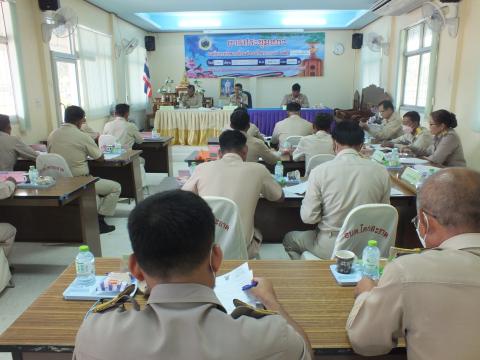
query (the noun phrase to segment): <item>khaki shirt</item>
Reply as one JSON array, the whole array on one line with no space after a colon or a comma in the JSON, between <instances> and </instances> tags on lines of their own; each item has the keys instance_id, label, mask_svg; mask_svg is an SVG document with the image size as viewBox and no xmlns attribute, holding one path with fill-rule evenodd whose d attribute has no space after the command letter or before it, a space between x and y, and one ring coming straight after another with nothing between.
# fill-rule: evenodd
<instances>
[{"instance_id":1,"label":"khaki shirt","mask_svg":"<svg viewBox=\"0 0 480 360\"><path fill-rule=\"evenodd\" d=\"M143 138L135 124L128 121L121 117L115 117L114 120L106 123L102 134L115 136L116 141L121 144L123 148L131 149L135 143L143 143Z\"/></svg>"},{"instance_id":2,"label":"khaki shirt","mask_svg":"<svg viewBox=\"0 0 480 360\"><path fill-rule=\"evenodd\" d=\"M13 171L16 162L18 157L21 157L26 159L35 160L38 155L32 148L24 143L18 138L10 135L4 132L0 131L0 171Z\"/></svg>"},{"instance_id":3,"label":"khaki shirt","mask_svg":"<svg viewBox=\"0 0 480 360\"><path fill-rule=\"evenodd\" d=\"M255 137L248 135L248 133L243 133L247 138L247 144L248 150L246 162L258 162L261 158L265 163L270 164L274 164L281 159L280 155L268 148L266 144L261 140Z\"/></svg>"},{"instance_id":4,"label":"khaki shirt","mask_svg":"<svg viewBox=\"0 0 480 360\"><path fill-rule=\"evenodd\" d=\"M399 337L406 337L408 360L450 360L454 359L477 360L480 356L479 328L480 320L479 300L480 296L480 233L470 233L452 237L440 245L439 250L432 250L417 254L401 256L386 266L377 287L358 296L348 319L346 327L352 346L357 353L368 356L385 354L395 347Z\"/></svg>"},{"instance_id":5,"label":"khaki shirt","mask_svg":"<svg viewBox=\"0 0 480 360\"><path fill-rule=\"evenodd\" d=\"M283 106L288 104L289 103L295 102L300 104L302 108L308 108L309 106L309 101L306 95L300 93L296 99L291 93L286 95L283 98L280 106Z\"/></svg>"},{"instance_id":6,"label":"khaki shirt","mask_svg":"<svg viewBox=\"0 0 480 360\"><path fill-rule=\"evenodd\" d=\"M273 132L271 140L271 144L283 144L286 139L290 136L305 136L313 134L313 128L311 123L297 115L292 115L287 118L283 120L276 123Z\"/></svg>"},{"instance_id":7,"label":"khaki shirt","mask_svg":"<svg viewBox=\"0 0 480 360\"><path fill-rule=\"evenodd\" d=\"M355 149L345 149L338 153L334 159L319 165L312 170L309 177L307 190L301 206L300 213L303 222L307 224L318 224L318 231L317 239L320 244L323 239L321 258L327 259L331 257L334 246L335 238L343 224L345 218L352 209L359 205L375 203L390 204L390 179L387 170L381 165L369 159L362 158ZM332 232L336 236L330 236Z\"/></svg>"},{"instance_id":8,"label":"khaki shirt","mask_svg":"<svg viewBox=\"0 0 480 360\"><path fill-rule=\"evenodd\" d=\"M443 133L435 136L434 135L433 143L428 150L428 155L427 159L432 162L449 167L465 167L466 163L461 142L459 137L454 129L450 129Z\"/></svg>"},{"instance_id":9,"label":"khaki shirt","mask_svg":"<svg viewBox=\"0 0 480 360\"><path fill-rule=\"evenodd\" d=\"M383 141L395 139L399 137L403 134L402 125L402 120L398 113L394 112L389 119L383 119L382 126L378 127L376 126L372 126L368 128L367 132L372 136L378 141Z\"/></svg>"},{"instance_id":10,"label":"khaki shirt","mask_svg":"<svg viewBox=\"0 0 480 360\"><path fill-rule=\"evenodd\" d=\"M284 360L311 359L302 337L279 314L256 319L245 316L235 319L227 314L212 289L203 285L191 284L160 284L153 287L147 305L140 311L131 310L122 312L114 310L101 314L91 314L83 323L78 332L73 356L73 360L111 360L128 359L151 360L165 359L186 360L200 359L211 360L224 360L267 359Z\"/></svg>"},{"instance_id":11,"label":"khaki shirt","mask_svg":"<svg viewBox=\"0 0 480 360\"><path fill-rule=\"evenodd\" d=\"M227 153L219 160L203 163L197 166L194 172L190 178L181 189L191 191L201 196L219 196L229 198L237 204L242 222L244 232L247 242L247 248L252 240L254 233L254 216L257 203L261 193L267 200L274 201L279 200L283 194L281 186L277 183L264 165L250 162L244 162L238 154L232 153Z\"/></svg>"},{"instance_id":12,"label":"khaki shirt","mask_svg":"<svg viewBox=\"0 0 480 360\"><path fill-rule=\"evenodd\" d=\"M0 200L3 199L5 199L11 196L15 190L15 185L13 182L9 181L1 181L0 184Z\"/></svg>"},{"instance_id":13,"label":"khaki shirt","mask_svg":"<svg viewBox=\"0 0 480 360\"><path fill-rule=\"evenodd\" d=\"M89 156L94 159L99 159L102 155L102 153L91 137L83 132L74 125L68 123L64 123L50 134L48 138L48 152L61 155L66 161L74 177L75 176L84 176L89 174L87 158Z\"/></svg>"},{"instance_id":14,"label":"khaki shirt","mask_svg":"<svg viewBox=\"0 0 480 360\"><path fill-rule=\"evenodd\" d=\"M203 106L203 97L202 95L198 93L194 93L194 95L190 97L188 94L184 94L181 99L181 103L184 107L189 108L199 108Z\"/></svg>"},{"instance_id":15,"label":"khaki shirt","mask_svg":"<svg viewBox=\"0 0 480 360\"><path fill-rule=\"evenodd\" d=\"M83 123L80 129L83 132L87 134L95 140L99 137L100 134L91 128L87 123Z\"/></svg>"},{"instance_id":16,"label":"khaki shirt","mask_svg":"<svg viewBox=\"0 0 480 360\"><path fill-rule=\"evenodd\" d=\"M422 127L417 127L415 134L410 134L406 133L401 136L397 138L392 140L392 142L395 146L399 148L403 146L407 146L415 155L420 156L424 156L428 154L428 149L432 144L433 138L430 132L426 128Z\"/></svg>"},{"instance_id":17,"label":"khaki shirt","mask_svg":"<svg viewBox=\"0 0 480 360\"><path fill-rule=\"evenodd\" d=\"M320 130L314 134L303 137L300 141L297 147L294 151L292 155L294 161L302 161L304 160L307 165L309 161L313 155L322 154L330 154L334 155L333 145L333 141L331 135L324 131Z\"/></svg>"},{"instance_id":18,"label":"khaki shirt","mask_svg":"<svg viewBox=\"0 0 480 360\"><path fill-rule=\"evenodd\" d=\"M237 95L234 92L232 95L231 94L229 99L230 101L230 105L243 106L245 106L245 108L248 104L248 98L246 94L242 92L243 93L241 93Z\"/></svg>"},{"instance_id":19,"label":"khaki shirt","mask_svg":"<svg viewBox=\"0 0 480 360\"><path fill-rule=\"evenodd\" d=\"M260 132L260 131L256 125L252 123L250 123L250 126L248 130L247 131L247 136L251 136L259 139L263 142L265 142L265 140L263 136ZM222 129L222 132L226 130L233 130L233 128L229 127Z\"/></svg>"}]
</instances>

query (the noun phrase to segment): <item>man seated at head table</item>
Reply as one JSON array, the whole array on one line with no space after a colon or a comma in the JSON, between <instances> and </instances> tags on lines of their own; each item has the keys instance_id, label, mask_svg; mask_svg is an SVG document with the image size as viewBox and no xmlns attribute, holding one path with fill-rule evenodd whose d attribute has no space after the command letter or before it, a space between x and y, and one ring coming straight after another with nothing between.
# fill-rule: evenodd
<instances>
[{"instance_id":1,"label":"man seated at head table","mask_svg":"<svg viewBox=\"0 0 480 360\"><path fill-rule=\"evenodd\" d=\"M296 102L292 102L287 105L286 111L287 110L288 117L285 119L280 121L275 124L271 139L271 144L276 145L276 144L283 145L286 139L290 136L305 136L313 134L312 124L306 120L300 117L301 106Z\"/></svg>"},{"instance_id":2,"label":"man seated at head table","mask_svg":"<svg viewBox=\"0 0 480 360\"><path fill-rule=\"evenodd\" d=\"M8 223L0 223L0 252L3 249L5 256L8 258L12 248L16 233L16 228ZM0 200L8 198L14 193L16 185L16 180L12 178L8 178L4 181L0 181Z\"/></svg>"},{"instance_id":3,"label":"man seated at head table","mask_svg":"<svg viewBox=\"0 0 480 360\"><path fill-rule=\"evenodd\" d=\"M9 117L6 115L0 114L0 171L13 171L16 162L18 157L21 157L25 159L34 160L37 158L38 154L35 150L21 141L18 137L11 136L11 125Z\"/></svg>"},{"instance_id":4,"label":"man seated at head table","mask_svg":"<svg viewBox=\"0 0 480 360\"><path fill-rule=\"evenodd\" d=\"M244 315L235 319L226 312L213 290L222 259L222 250L214 243L215 219L209 206L202 198L190 192L176 190L153 195L139 204L129 216L128 229L133 251L129 261L130 272L140 281L145 280L151 290L147 305L141 310L134 309L121 312L115 309L102 313L93 313L86 318L78 331L73 360L95 360L140 359L144 360L165 359L187 360L194 359L312 359L311 347L307 336L282 307L277 299L271 282L263 278L254 278L259 284L250 291L269 310L275 311L279 314L265 316L257 319ZM129 341L133 335L136 341Z\"/></svg>"},{"instance_id":5,"label":"man seated at head table","mask_svg":"<svg viewBox=\"0 0 480 360\"><path fill-rule=\"evenodd\" d=\"M233 130L237 130L242 132L247 138L247 143L248 151L246 161L251 162L258 162L261 157L264 161L269 164L274 164L281 159L280 154L273 151L269 149L265 143L261 140L255 137L248 135L248 130L250 127L250 118L248 112L244 108L239 108L232 113L230 117L230 125Z\"/></svg>"},{"instance_id":6,"label":"man seated at head table","mask_svg":"<svg viewBox=\"0 0 480 360\"><path fill-rule=\"evenodd\" d=\"M429 119L430 131L434 137L433 139L433 143L428 150L428 155L427 159L432 162L448 167L465 167L466 163L460 138L454 129L457 127L457 120L455 114L446 110L442 109L431 113Z\"/></svg>"},{"instance_id":7,"label":"man seated at head table","mask_svg":"<svg viewBox=\"0 0 480 360\"><path fill-rule=\"evenodd\" d=\"M432 136L429 130L420 126L420 116L418 112L415 111L411 111L404 114L402 120L402 129L404 133L403 135L390 141L383 142L382 145L388 147L394 147L399 148L400 152L405 153L411 153L417 156L424 156L428 154L428 150L432 143Z\"/></svg>"},{"instance_id":8,"label":"man seated at head table","mask_svg":"<svg viewBox=\"0 0 480 360\"><path fill-rule=\"evenodd\" d=\"M464 168L443 169L428 178L417 194L417 215L415 225L422 244L428 249L419 254L404 255L387 264L378 284L366 277L359 282L355 290L356 299L346 326L353 349L359 354L369 356L386 354L397 345L398 338L405 337L407 345L408 360L452 359L473 360L479 359L480 351L479 333L480 329L480 313L479 309L480 287L480 173Z\"/></svg>"},{"instance_id":9,"label":"man seated at head table","mask_svg":"<svg viewBox=\"0 0 480 360\"><path fill-rule=\"evenodd\" d=\"M399 114L394 111L394 106L392 102L388 100L386 100L379 103L378 107L378 111L383 120L382 121L382 125L376 125L368 124L368 122L359 122L359 124L369 135L373 137L375 141L386 141L398 138L403 134L402 127L402 120Z\"/></svg>"},{"instance_id":10,"label":"man seated at head table","mask_svg":"<svg viewBox=\"0 0 480 360\"><path fill-rule=\"evenodd\" d=\"M262 241L262 236L259 230L254 228L254 214L260 195L270 201L283 201L283 190L264 165L246 161L248 150L246 136L237 130L226 130L219 137L220 148L219 153L219 160L204 163L197 165L191 177L181 189L191 191L201 196L218 196L225 197L235 202L238 207L246 242L249 258L256 257Z\"/></svg>"},{"instance_id":11,"label":"man seated at head table","mask_svg":"<svg viewBox=\"0 0 480 360\"><path fill-rule=\"evenodd\" d=\"M203 106L203 97L200 93L196 93L195 85L189 84L187 88L187 93L182 96L180 100L180 103L183 107L188 108L199 108Z\"/></svg>"},{"instance_id":12,"label":"man seated at head table","mask_svg":"<svg viewBox=\"0 0 480 360\"><path fill-rule=\"evenodd\" d=\"M333 141L330 132L331 125L334 120L332 115L324 113L319 113L316 117L312 125L314 134L302 137L292 155L294 161L304 161L307 165L312 156L319 154L334 154Z\"/></svg>"},{"instance_id":13,"label":"man seated at head table","mask_svg":"<svg viewBox=\"0 0 480 360\"><path fill-rule=\"evenodd\" d=\"M80 130L81 126L85 121L85 113L83 109L77 106L70 106L65 109L64 123L50 134L47 141L48 152L58 154L64 158L74 176L89 176L88 157L96 161L104 161L103 154L92 138ZM105 216L113 216L115 212L116 207L121 191L121 186L117 182L105 179L99 179L95 184L96 194L101 198L98 207L98 217L100 233L107 233L115 230L115 226L109 225L105 222Z\"/></svg>"},{"instance_id":14,"label":"man seated at head table","mask_svg":"<svg viewBox=\"0 0 480 360\"><path fill-rule=\"evenodd\" d=\"M246 108L248 105L248 99L247 95L243 92L243 87L241 83L236 83L234 86L234 93L230 96L229 101L230 99L230 105L233 105Z\"/></svg>"},{"instance_id":15,"label":"man seated at head table","mask_svg":"<svg viewBox=\"0 0 480 360\"><path fill-rule=\"evenodd\" d=\"M364 132L355 121L346 120L337 124L332 134L334 142L336 157L332 160L319 165L312 170L309 177L308 187L301 205L300 214L303 222L307 224L317 224L317 229L309 231L293 231L286 234L283 240L283 244L287 252L292 259L299 259L304 251L308 251L320 258L325 259L331 258L337 236L345 218L352 209L360 205L376 203L390 204L390 182L389 175L385 167L369 159L363 158L359 153L364 141Z\"/></svg>"},{"instance_id":16,"label":"man seated at head table","mask_svg":"<svg viewBox=\"0 0 480 360\"><path fill-rule=\"evenodd\" d=\"M306 95L305 95L300 92L301 90L301 86L297 83L295 83L292 87L292 91L290 94L286 94L282 100L281 105L279 106L284 106L289 104L290 103L294 102L299 104L301 108L308 108L309 106L309 101Z\"/></svg>"}]
</instances>

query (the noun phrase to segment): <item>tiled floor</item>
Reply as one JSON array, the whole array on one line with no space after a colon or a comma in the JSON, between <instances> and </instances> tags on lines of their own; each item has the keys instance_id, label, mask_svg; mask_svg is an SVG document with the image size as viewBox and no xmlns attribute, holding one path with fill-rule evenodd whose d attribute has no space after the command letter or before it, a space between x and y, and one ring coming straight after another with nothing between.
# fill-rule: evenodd
<instances>
[{"instance_id":1,"label":"tiled floor","mask_svg":"<svg viewBox=\"0 0 480 360\"><path fill-rule=\"evenodd\" d=\"M4 331L59 275L74 259L77 253L77 246L35 244L29 243L15 243L9 260L15 269L13 277L15 284L15 288L7 289L0 294L0 333ZM103 257L118 257L131 252L131 248L127 230L127 220L129 213L134 206L134 202L128 203L123 200L117 206L115 217L106 219L108 223L116 226L116 230L112 233L101 235L101 242ZM186 169L188 165L182 160L199 147L181 146L174 146L172 155L174 174L180 169ZM261 247L260 259L289 259L283 251L283 247L279 244L268 244ZM150 194L155 194L156 186L167 174L147 174L147 182L149 186ZM0 353L0 360L11 360L10 355Z\"/></svg>"}]
</instances>

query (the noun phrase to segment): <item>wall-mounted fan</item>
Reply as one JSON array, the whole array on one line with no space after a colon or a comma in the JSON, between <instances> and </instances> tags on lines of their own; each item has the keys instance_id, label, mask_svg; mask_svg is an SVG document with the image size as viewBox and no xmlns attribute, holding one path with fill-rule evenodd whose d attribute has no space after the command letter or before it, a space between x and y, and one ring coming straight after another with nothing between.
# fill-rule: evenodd
<instances>
[{"instance_id":1,"label":"wall-mounted fan","mask_svg":"<svg viewBox=\"0 0 480 360\"><path fill-rule=\"evenodd\" d=\"M116 43L114 47L115 55L116 58L120 58L123 52L126 55L130 55L139 44L139 40L136 38L132 38L131 40L123 39L122 40L120 44Z\"/></svg>"},{"instance_id":2,"label":"wall-mounted fan","mask_svg":"<svg viewBox=\"0 0 480 360\"><path fill-rule=\"evenodd\" d=\"M383 37L383 36L378 34L374 32L370 32L372 33L368 33L367 37L366 44L369 49L374 52L382 52L382 54L388 54L389 44Z\"/></svg>"},{"instance_id":3,"label":"wall-mounted fan","mask_svg":"<svg viewBox=\"0 0 480 360\"><path fill-rule=\"evenodd\" d=\"M433 2L425 2L422 6L422 14L425 19L427 24L432 31L437 33L441 31L447 25L448 32L451 37L456 37L458 32L459 19L458 18L458 3L446 3L439 5Z\"/></svg>"},{"instance_id":4,"label":"wall-mounted fan","mask_svg":"<svg viewBox=\"0 0 480 360\"><path fill-rule=\"evenodd\" d=\"M72 34L73 34L76 29L78 22L78 18L74 10L70 8L66 7L62 7L57 10L53 12L49 11L44 12L44 18L41 27L43 41L47 43L51 40L52 33L59 37L67 37Z\"/></svg>"}]
</instances>

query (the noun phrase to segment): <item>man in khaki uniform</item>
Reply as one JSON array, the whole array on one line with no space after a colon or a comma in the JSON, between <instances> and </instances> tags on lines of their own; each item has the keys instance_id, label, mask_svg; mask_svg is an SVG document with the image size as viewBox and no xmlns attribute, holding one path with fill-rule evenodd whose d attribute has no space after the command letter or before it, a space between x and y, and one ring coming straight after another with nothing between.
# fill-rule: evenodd
<instances>
[{"instance_id":1,"label":"man in khaki uniform","mask_svg":"<svg viewBox=\"0 0 480 360\"><path fill-rule=\"evenodd\" d=\"M182 96L180 100L180 103L183 107L188 108L199 108L203 106L203 96L200 94L195 92L195 86L190 84L187 88L187 93Z\"/></svg>"},{"instance_id":2,"label":"man in khaki uniform","mask_svg":"<svg viewBox=\"0 0 480 360\"><path fill-rule=\"evenodd\" d=\"M184 185L182 189L191 191L202 196L220 196L228 198L235 202L238 207L247 243L248 254L251 259L258 253L262 239L260 232L254 228L254 213L261 193L269 201L283 201L283 190L264 165L250 162L245 162L248 151L245 135L235 129L221 133L219 140L220 144L220 160L199 164L190 178Z\"/></svg>"},{"instance_id":3,"label":"man in khaki uniform","mask_svg":"<svg viewBox=\"0 0 480 360\"><path fill-rule=\"evenodd\" d=\"M247 143L248 151L246 161L249 162L258 162L261 158L268 164L274 164L281 159L280 154L269 149L265 143L261 140L255 137L248 135L248 130L251 126L248 112L244 109L238 109L232 113L230 119L230 125L233 130L237 130L242 132L247 138Z\"/></svg>"},{"instance_id":4,"label":"man in khaki uniform","mask_svg":"<svg viewBox=\"0 0 480 360\"><path fill-rule=\"evenodd\" d=\"M366 122L359 122L360 126L366 131L377 141L386 141L394 139L399 137L403 134L402 127L402 120L399 114L394 111L394 107L392 102L388 100L380 102L378 109L379 113L383 119L381 126L370 125Z\"/></svg>"},{"instance_id":5,"label":"man in khaki uniform","mask_svg":"<svg viewBox=\"0 0 480 360\"><path fill-rule=\"evenodd\" d=\"M247 95L243 92L243 88L242 84L238 83L236 83L234 87L234 92L230 97L230 105L235 105L241 107L245 107L245 109L248 105L248 99Z\"/></svg>"},{"instance_id":6,"label":"man in khaki uniform","mask_svg":"<svg viewBox=\"0 0 480 360\"><path fill-rule=\"evenodd\" d=\"M308 108L309 106L309 102L307 96L303 94L300 93L301 89L300 85L297 83L293 85L292 86L292 90L291 94L286 94L282 100L282 101L280 106L284 106L289 104L290 103L294 102L299 104L301 108Z\"/></svg>"},{"instance_id":7,"label":"man in khaki uniform","mask_svg":"<svg viewBox=\"0 0 480 360\"><path fill-rule=\"evenodd\" d=\"M427 156L429 147L432 146L433 138L430 132L425 128L420 126L420 115L415 111L411 111L404 114L402 121L402 128L404 133L403 135L383 145L387 146L399 148L401 152L407 152L415 154L417 156Z\"/></svg>"},{"instance_id":8,"label":"man in khaki uniform","mask_svg":"<svg viewBox=\"0 0 480 360\"><path fill-rule=\"evenodd\" d=\"M302 253L306 250L323 259L330 259L334 248L336 238L345 218L352 209L360 205L375 203L390 203L390 183L388 171L381 165L369 159L362 158L359 152L364 142L364 133L357 123L348 121L338 123L332 135L335 146L336 158L315 167L310 174L306 193L300 211L303 222L309 224L318 224L316 230L306 231L295 231L287 233L283 241L284 247L292 259L299 259Z\"/></svg>"},{"instance_id":9,"label":"man in khaki uniform","mask_svg":"<svg viewBox=\"0 0 480 360\"><path fill-rule=\"evenodd\" d=\"M294 161L305 161L305 165L309 162L311 157L318 154L330 154L334 155L333 145L333 141L330 133L330 129L333 118L330 114L321 113L317 115L313 124L313 130L314 134L303 137L294 151L292 155Z\"/></svg>"},{"instance_id":10,"label":"man in khaki uniform","mask_svg":"<svg viewBox=\"0 0 480 360\"><path fill-rule=\"evenodd\" d=\"M62 126L51 133L48 138L48 152L61 155L66 161L74 177L75 176L85 176L89 175L89 171L87 159L89 157L97 161L105 161L102 153L92 138L80 130L81 126L85 121L85 114L84 110L77 106L68 106L65 111L65 122ZM98 210L99 217L100 233L110 232L116 229L114 226L106 224L104 218L106 216L113 216L121 192L121 188L120 184L114 181L101 179L95 183L96 192L100 199Z\"/></svg>"},{"instance_id":11,"label":"man in khaki uniform","mask_svg":"<svg viewBox=\"0 0 480 360\"><path fill-rule=\"evenodd\" d=\"M16 228L10 224L6 223L0 223L0 252L2 248L6 257L8 257L12 248L16 233ZM13 178L9 178L6 180L0 182L0 200L5 199L11 196L15 190L16 183Z\"/></svg>"},{"instance_id":12,"label":"man in khaki uniform","mask_svg":"<svg viewBox=\"0 0 480 360\"><path fill-rule=\"evenodd\" d=\"M128 121L130 106L126 104L117 104L115 108L115 116L114 120L106 123L104 127L103 134L107 135L111 135L115 137L116 141L121 144L122 148L127 149L131 149L135 143L139 144L143 143L143 138L139 131L137 127L134 123Z\"/></svg>"},{"instance_id":13,"label":"man in khaki uniform","mask_svg":"<svg viewBox=\"0 0 480 360\"><path fill-rule=\"evenodd\" d=\"M273 132L271 140L271 144L277 144L282 145L289 136L304 136L311 135L313 132L312 124L306 120L300 117L300 111L301 109L299 103L292 102L287 105L288 118L285 119L276 123Z\"/></svg>"},{"instance_id":14,"label":"man in khaki uniform","mask_svg":"<svg viewBox=\"0 0 480 360\"><path fill-rule=\"evenodd\" d=\"M472 360L479 359L480 349L479 335L480 321L479 301L480 293L480 173L463 168L452 168L440 171L429 177L419 191L417 199L417 231L424 246L431 249L418 254L401 256L386 266L378 284L367 278L361 280L355 289L356 299L346 326L353 349L359 354L369 356L386 354L395 346L400 336L406 339L408 360L449 360L453 359Z\"/></svg>"},{"instance_id":15,"label":"man in khaki uniform","mask_svg":"<svg viewBox=\"0 0 480 360\"><path fill-rule=\"evenodd\" d=\"M245 315L234 318L226 312L213 290L222 259L222 250L214 243L215 219L208 204L198 196L190 192L177 190L155 194L142 202L130 213L128 226L133 252L129 261L130 272L139 280L145 280L151 292L146 306L141 310L118 311L114 309L103 313L92 313L86 318L77 334L73 360L106 360L129 359L153 360L162 359L189 360L194 359L225 360L266 359L287 360L312 359L308 337L283 308L277 299L272 284L265 278L254 278L259 284L250 291L268 309L279 313L257 319Z\"/></svg>"},{"instance_id":16,"label":"man in khaki uniform","mask_svg":"<svg viewBox=\"0 0 480 360\"><path fill-rule=\"evenodd\" d=\"M17 158L20 157L31 160L35 160L38 155L33 149L24 143L18 138L10 135L11 133L11 126L9 118L7 115L0 114L0 171L13 171Z\"/></svg>"}]
</instances>

